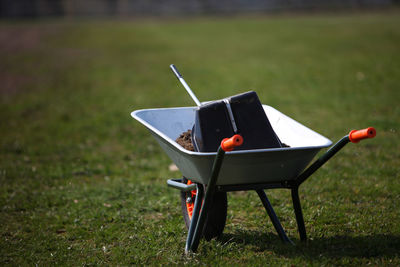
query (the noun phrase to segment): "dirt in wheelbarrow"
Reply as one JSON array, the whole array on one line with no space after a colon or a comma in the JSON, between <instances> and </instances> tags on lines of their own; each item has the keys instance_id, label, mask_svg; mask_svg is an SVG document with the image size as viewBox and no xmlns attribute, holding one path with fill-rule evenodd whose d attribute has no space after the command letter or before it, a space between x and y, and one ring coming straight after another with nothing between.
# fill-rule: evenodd
<instances>
[{"instance_id":1,"label":"dirt in wheelbarrow","mask_svg":"<svg viewBox=\"0 0 400 267\"><path fill-rule=\"evenodd\" d=\"M176 140L176 142L184 148L190 151L195 151L192 143L191 134L192 131L191 130L187 130L187 131L182 133ZM291 147L286 144L282 143L282 147Z\"/></svg>"},{"instance_id":2,"label":"dirt in wheelbarrow","mask_svg":"<svg viewBox=\"0 0 400 267\"><path fill-rule=\"evenodd\" d=\"M195 151L192 143L191 134L192 131L190 130L187 131L182 133L176 140L177 143L187 150L191 151Z\"/></svg>"}]
</instances>

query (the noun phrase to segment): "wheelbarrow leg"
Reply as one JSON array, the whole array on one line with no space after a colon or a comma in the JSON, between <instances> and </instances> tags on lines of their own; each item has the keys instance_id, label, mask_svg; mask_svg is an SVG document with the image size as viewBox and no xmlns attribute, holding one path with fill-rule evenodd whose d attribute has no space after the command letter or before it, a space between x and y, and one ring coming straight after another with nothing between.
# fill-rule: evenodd
<instances>
[{"instance_id":1,"label":"wheelbarrow leg","mask_svg":"<svg viewBox=\"0 0 400 267\"><path fill-rule=\"evenodd\" d=\"M205 194L202 206L200 200L197 205L200 210L199 216L195 225L191 223L190 228L194 228L193 235L188 235L188 239L191 239L191 242L187 242L186 251L192 250L190 251L196 252L198 247L208 213L213 200L219 173L224 159L225 151L232 151L234 147L239 146L243 143L243 138L239 135L234 135L233 137L222 140L221 144L217 150L217 154L214 160L209 181L207 185ZM197 195L196 200L201 199Z\"/></svg>"},{"instance_id":2,"label":"wheelbarrow leg","mask_svg":"<svg viewBox=\"0 0 400 267\"><path fill-rule=\"evenodd\" d=\"M264 190L256 190L263 205L267 212L267 213L271 220L279 236L283 242L293 244L293 243L286 234L272 206L269 201L267 196Z\"/></svg>"},{"instance_id":3,"label":"wheelbarrow leg","mask_svg":"<svg viewBox=\"0 0 400 267\"><path fill-rule=\"evenodd\" d=\"M187 251L192 250L194 253L197 250L205 223L210 207L213 198L220 169L224 158L225 152L220 146L213 164L211 175L209 182L207 186L203 202L203 204L199 203L201 207L200 213L196 223L191 243L189 243ZM202 199L197 196L196 199Z\"/></svg>"},{"instance_id":4,"label":"wheelbarrow leg","mask_svg":"<svg viewBox=\"0 0 400 267\"><path fill-rule=\"evenodd\" d=\"M195 201L194 208L191 221L188 232L188 234L185 247L185 251L188 252L190 250L196 227L197 226L200 212L203 199L204 191L203 186L201 185L197 185L197 191Z\"/></svg>"},{"instance_id":5,"label":"wheelbarrow leg","mask_svg":"<svg viewBox=\"0 0 400 267\"><path fill-rule=\"evenodd\" d=\"M291 189L291 193L293 205L297 223L299 233L301 241L306 241L307 239L306 231L303 217L302 210L298 193L298 187L296 187Z\"/></svg>"}]
</instances>

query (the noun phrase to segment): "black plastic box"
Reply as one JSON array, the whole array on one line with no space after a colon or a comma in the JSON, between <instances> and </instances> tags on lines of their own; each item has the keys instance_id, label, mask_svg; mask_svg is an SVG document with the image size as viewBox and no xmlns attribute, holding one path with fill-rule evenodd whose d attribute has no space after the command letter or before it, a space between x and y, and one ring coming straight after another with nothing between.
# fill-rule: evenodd
<instances>
[{"instance_id":1,"label":"black plastic box","mask_svg":"<svg viewBox=\"0 0 400 267\"><path fill-rule=\"evenodd\" d=\"M196 151L203 152L216 152L222 140L222 139L232 137L235 133L235 128L231 120L229 108L231 110L238 133L244 138L244 144L235 150L263 149L268 148L278 148L283 146L273 130L256 93L252 91L227 98L229 105L223 100L214 101L201 106L196 111L195 124L192 131L192 141Z\"/></svg>"}]
</instances>

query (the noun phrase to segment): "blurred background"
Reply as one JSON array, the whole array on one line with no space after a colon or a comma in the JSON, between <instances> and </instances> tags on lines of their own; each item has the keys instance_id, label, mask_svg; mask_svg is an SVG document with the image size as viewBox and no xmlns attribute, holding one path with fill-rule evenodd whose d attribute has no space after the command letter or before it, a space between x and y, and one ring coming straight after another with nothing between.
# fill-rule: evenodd
<instances>
[{"instance_id":1,"label":"blurred background","mask_svg":"<svg viewBox=\"0 0 400 267\"><path fill-rule=\"evenodd\" d=\"M400 12L398 0L164 0L0 0L0 266L86 266L177 265L242 266L341 266L350 264L356 266L400 266L400 138ZM378 132L376 138L347 146L303 184L300 192L309 241L306 245L299 241L289 191L269 190L269 197L290 237L298 246L289 247L280 242L255 192L229 193L227 224L221 239L202 243L198 254L186 256L184 252L186 232L180 209L179 192L166 187L167 178L181 177L180 172L170 168L171 161L145 128L129 115L133 110L195 105L168 67L172 63L176 65L200 101L219 99L254 89L263 104L269 105L335 142L351 130L374 126Z\"/></svg>"},{"instance_id":2,"label":"blurred background","mask_svg":"<svg viewBox=\"0 0 400 267\"><path fill-rule=\"evenodd\" d=\"M213 14L217 13L230 14L258 12L264 12L326 10L380 8L386 8L399 3L399 0L332 0L328 1L322 0L285 0L281 1L277 0L222 0L218 1L206 0L96 0L87 0L83 1L77 0L0 0L0 17L30 17L53 16L131 16L150 16L160 15L167 16L176 15Z\"/></svg>"}]
</instances>

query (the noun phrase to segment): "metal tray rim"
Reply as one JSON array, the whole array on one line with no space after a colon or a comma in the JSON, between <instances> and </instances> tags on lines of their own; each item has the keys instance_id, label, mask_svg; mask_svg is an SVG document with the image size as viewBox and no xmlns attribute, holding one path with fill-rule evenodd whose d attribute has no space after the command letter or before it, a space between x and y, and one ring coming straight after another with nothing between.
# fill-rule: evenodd
<instances>
[{"instance_id":1,"label":"metal tray rim","mask_svg":"<svg viewBox=\"0 0 400 267\"><path fill-rule=\"evenodd\" d=\"M145 111L160 110L176 109L197 108L195 107L172 107L170 108L158 108L142 109L131 112L132 117L137 120L145 126L150 130L161 137L183 153L193 156L206 157L211 156L215 156L217 152L196 152L187 150L178 144L173 140L163 133L138 116L138 113ZM317 146L290 147L282 148L255 149L251 150L243 150L227 152L227 154L241 154L260 153L280 151L291 150L295 150L314 149L319 148L319 149L328 147L332 145L332 141L325 137L328 140L325 144ZM266 105L262 105L267 107L272 108L274 107ZM303 125L305 127L314 132L314 131Z\"/></svg>"}]
</instances>

